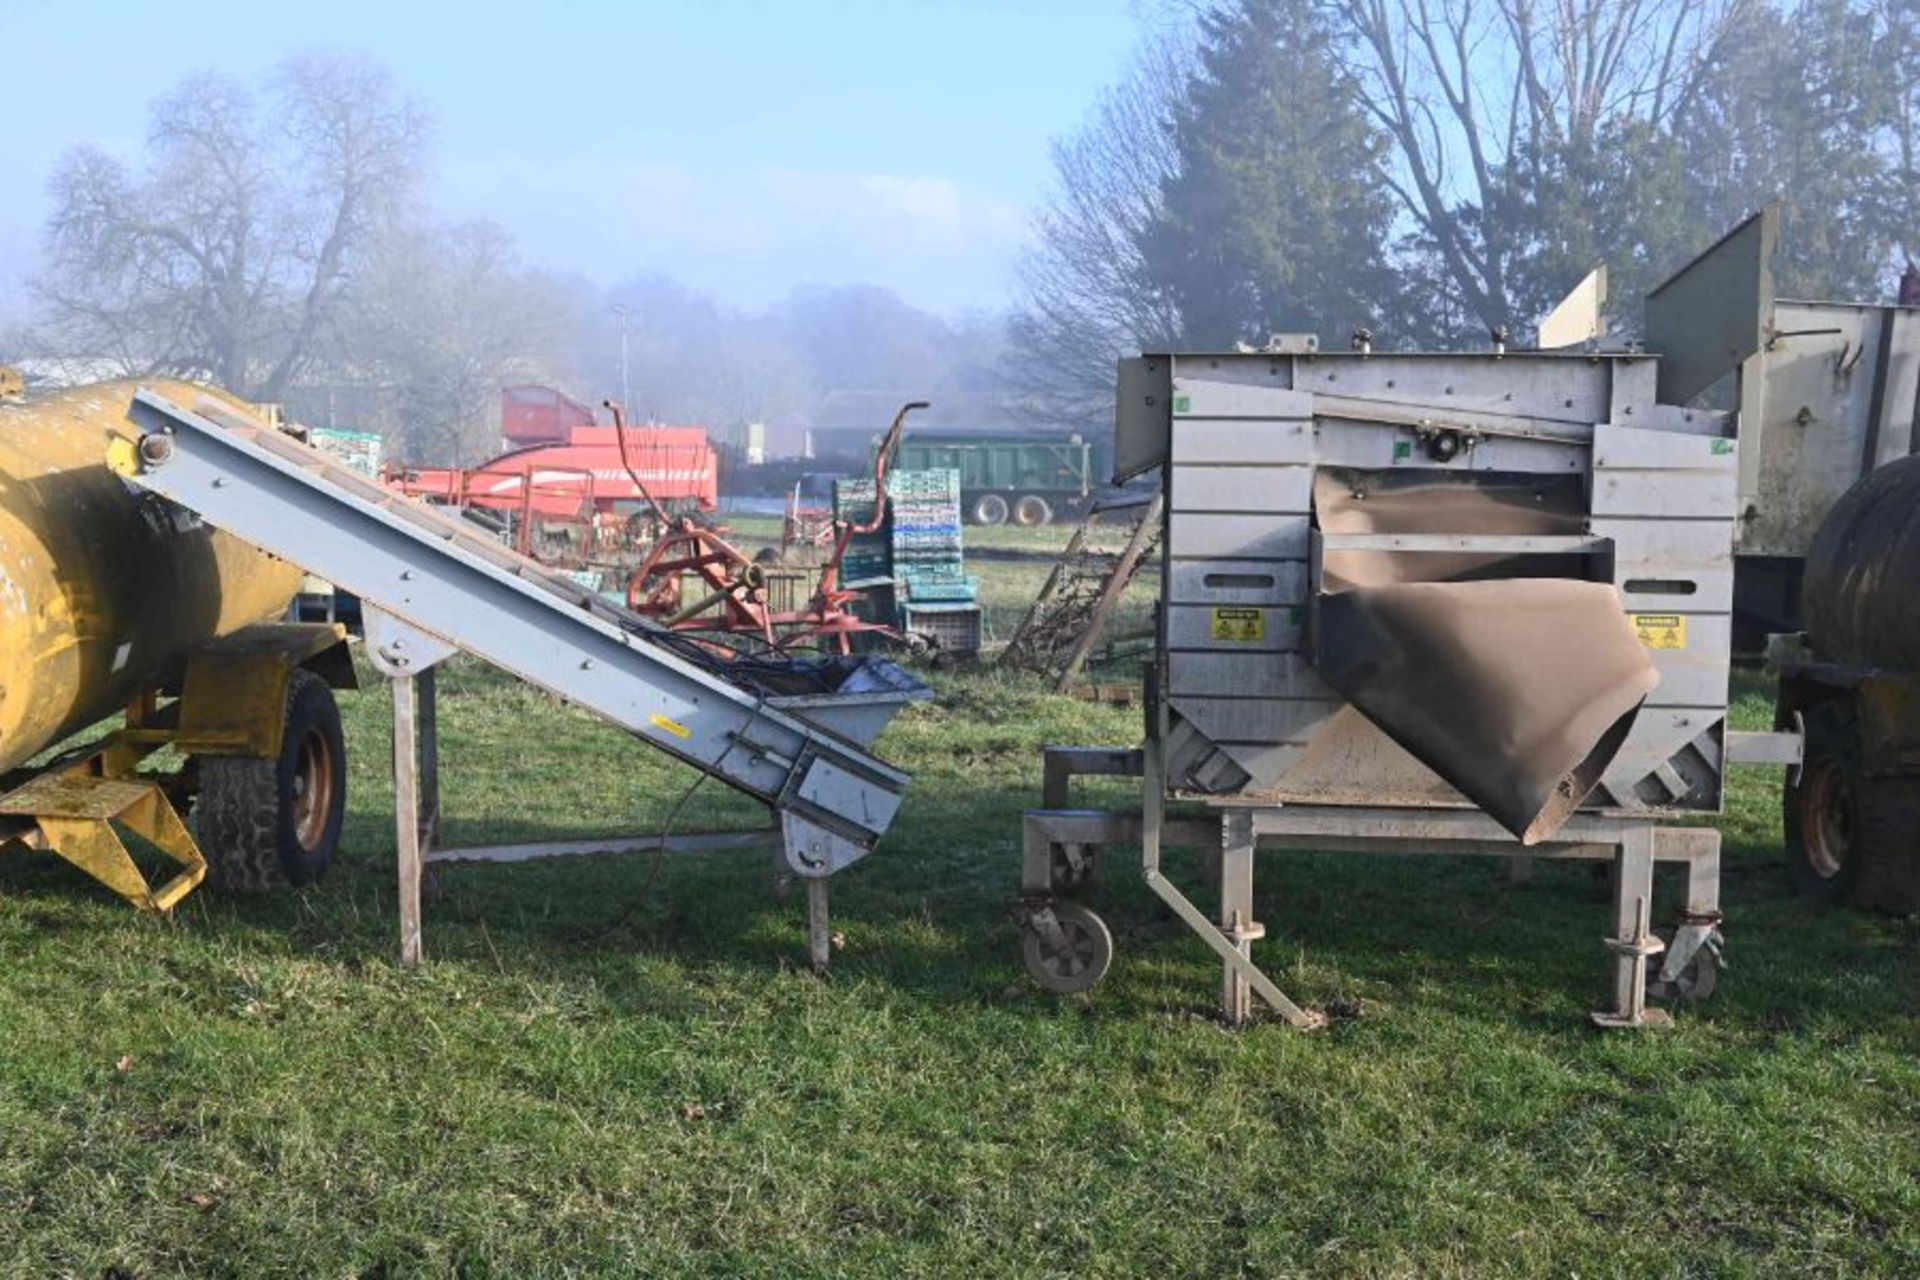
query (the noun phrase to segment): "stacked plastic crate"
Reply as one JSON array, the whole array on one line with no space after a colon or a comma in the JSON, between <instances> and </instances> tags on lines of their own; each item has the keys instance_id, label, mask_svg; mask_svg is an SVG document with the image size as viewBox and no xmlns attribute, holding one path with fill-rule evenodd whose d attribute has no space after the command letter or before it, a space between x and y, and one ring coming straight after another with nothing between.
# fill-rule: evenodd
<instances>
[{"instance_id":1,"label":"stacked plastic crate","mask_svg":"<svg viewBox=\"0 0 1920 1280\"><path fill-rule=\"evenodd\" d=\"M883 587L892 597L883 604L893 626L929 641L942 655L969 657L979 653L982 631L977 579L965 574L960 503L960 473L953 469L895 472L888 478L889 507L887 524L873 535L854 539L843 562L842 580L849 586L863 587L878 604ZM842 518L868 519L873 500L873 482L848 480L836 484L836 509Z\"/></svg>"}]
</instances>

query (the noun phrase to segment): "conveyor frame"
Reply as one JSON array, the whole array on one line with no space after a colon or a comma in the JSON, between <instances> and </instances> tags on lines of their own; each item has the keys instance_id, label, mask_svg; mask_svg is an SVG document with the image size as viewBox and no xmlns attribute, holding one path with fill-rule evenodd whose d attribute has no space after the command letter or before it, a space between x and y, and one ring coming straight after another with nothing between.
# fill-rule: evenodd
<instances>
[{"instance_id":1,"label":"conveyor frame","mask_svg":"<svg viewBox=\"0 0 1920 1280\"><path fill-rule=\"evenodd\" d=\"M143 434L137 447L116 450L112 462L131 483L161 495L210 523L360 597L367 611L368 652L392 686L395 703L396 834L400 848L403 964L420 961L419 880L431 837L437 756L431 736L433 667L462 650L594 713L780 814L778 836L789 872L809 881L814 965L826 965L825 878L868 853L896 815L909 775L876 758L854 739L820 726L825 711L803 716L783 707L783 696L745 678L720 659L496 543L465 522L391 492L267 425L205 401L189 408L145 389L134 397L130 415ZM900 701L929 696L925 686L908 685ZM429 789L424 811L419 790L423 773ZM428 734L420 733L424 689Z\"/></svg>"}]
</instances>

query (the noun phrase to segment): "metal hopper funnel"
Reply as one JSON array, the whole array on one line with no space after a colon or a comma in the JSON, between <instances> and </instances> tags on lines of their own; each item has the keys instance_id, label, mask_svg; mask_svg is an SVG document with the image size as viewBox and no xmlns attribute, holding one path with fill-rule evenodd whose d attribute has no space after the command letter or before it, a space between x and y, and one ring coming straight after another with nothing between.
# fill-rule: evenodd
<instances>
[{"instance_id":1,"label":"metal hopper funnel","mask_svg":"<svg viewBox=\"0 0 1920 1280\"><path fill-rule=\"evenodd\" d=\"M1526 556L1473 558L1328 552L1313 624L1314 663L1321 677L1386 734L1529 846L1552 835L1586 798L1625 741L1639 709L1659 679L1611 584L1554 576L1487 576L1540 570ZM1534 503L1516 503L1498 475L1460 475L1450 502L1437 502L1429 480L1401 501L1350 476L1323 473L1315 497L1323 531L1527 535L1561 533L1571 514L1551 494ZM1403 580L1440 572L1457 580ZM1474 502L1470 490L1487 486L1486 502Z\"/></svg>"}]
</instances>

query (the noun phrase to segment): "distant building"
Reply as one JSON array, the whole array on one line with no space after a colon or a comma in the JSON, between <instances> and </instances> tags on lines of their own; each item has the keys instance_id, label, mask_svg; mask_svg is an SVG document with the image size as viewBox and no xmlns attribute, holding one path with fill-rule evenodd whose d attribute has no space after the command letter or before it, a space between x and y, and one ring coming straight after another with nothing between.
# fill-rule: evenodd
<instances>
[{"instance_id":1,"label":"distant building","mask_svg":"<svg viewBox=\"0 0 1920 1280\"><path fill-rule=\"evenodd\" d=\"M917 399L929 400L932 407L913 416L911 431L1020 436L1047 434L1044 424L1036 422L1021 397L1008 393L951 391L922 394L909 391L844 389L829 392L809 415L800 421L777 422L769 435L769 457L796 456L827 459L865 456L871 450L874 438L886 429L902 405ZM799 446L796 453L781 453L781 449ZM1067 435L1071 429L1063 427L1058 434Z\"/></svg>"}]
</instances>

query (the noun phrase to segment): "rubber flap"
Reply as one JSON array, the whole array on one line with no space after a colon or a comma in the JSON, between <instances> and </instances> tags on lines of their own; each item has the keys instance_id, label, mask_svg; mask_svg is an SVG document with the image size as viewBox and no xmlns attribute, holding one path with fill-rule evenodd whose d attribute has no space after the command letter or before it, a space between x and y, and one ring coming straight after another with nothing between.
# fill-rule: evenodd
<instances>
[{"instance_id":1,"label":"rubber flap","mask_svg":"<svg viewBox=\"0 0 1920 1280\"><path fill-rule=\"evenodd\" d=\"M1528 845L1550 837L1584 801L1617 753L1658 676L1611 585L1555 578L1529 578L1491 581L1396 583L1321 596L1317 604L1314 662L1322 678L1393 739Z\"/></svg>"}]
</instances>

